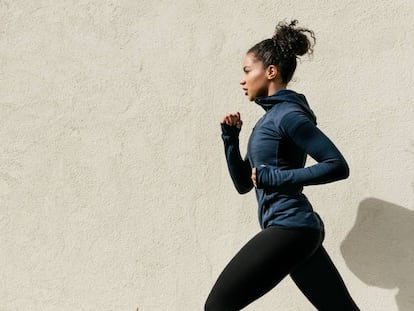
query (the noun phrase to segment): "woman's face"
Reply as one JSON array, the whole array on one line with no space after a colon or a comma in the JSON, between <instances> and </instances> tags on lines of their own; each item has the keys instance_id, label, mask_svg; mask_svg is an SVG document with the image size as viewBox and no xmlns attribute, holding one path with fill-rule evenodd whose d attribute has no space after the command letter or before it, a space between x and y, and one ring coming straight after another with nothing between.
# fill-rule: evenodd
<instances>
[{"instance_id":1,"label":"woman's face","mask_svg":"<svg viewBox=\"0 0 414 311\"><path fill-rule=\"evenodd\" d=\"M256 59L253 53L247 53L244 59L243 66L243 76L240 82L246 95L250 101L253 101L256 97L268 95L269 81L266 75L266 70L263 66L262 62Z\"/></svg>"}]
</instances>

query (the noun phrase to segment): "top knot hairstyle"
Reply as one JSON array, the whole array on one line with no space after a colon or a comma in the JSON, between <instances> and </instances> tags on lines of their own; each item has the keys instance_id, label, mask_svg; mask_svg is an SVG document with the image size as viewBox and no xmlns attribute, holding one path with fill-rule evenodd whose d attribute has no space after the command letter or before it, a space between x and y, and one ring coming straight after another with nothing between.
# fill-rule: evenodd
<instances>
[{"instance_id":1,"label":"top knot hairstyle","mask_svg":"<svg viewBox=\"0 0 414 311\"><path fill-rule=\"evenodd\" d=\"M280 71L281 78L283 83L288 83L291 79L297 66L297 58L307 53L312 55L313 51L313 47L316 42L314 32L306 28L296 27L298 20L294 20L289 23L283 22L279 22L276 27L274 36L270 39L266 39L258 43L249 49L247 53L253 53L257 59L263 62L264 69L271 65L277 66Z\"/></svg>"}]
</instances>

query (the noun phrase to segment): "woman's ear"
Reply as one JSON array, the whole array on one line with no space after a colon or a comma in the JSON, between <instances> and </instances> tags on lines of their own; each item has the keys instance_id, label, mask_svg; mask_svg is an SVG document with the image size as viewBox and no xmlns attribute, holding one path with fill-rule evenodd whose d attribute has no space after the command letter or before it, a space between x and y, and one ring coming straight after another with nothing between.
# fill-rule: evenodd
<instances>
[{"instance_id":1,"label":"woman's ear","mask_svg":"<svg viewBox=\"0 0 414 311\"><path fill-rule=\"evenodd\" d=\"M269 65L266 70L266 75L268 80L272 80L276 78L278 74L278 68L274 65Z\"/></svg>"}]
</instances>

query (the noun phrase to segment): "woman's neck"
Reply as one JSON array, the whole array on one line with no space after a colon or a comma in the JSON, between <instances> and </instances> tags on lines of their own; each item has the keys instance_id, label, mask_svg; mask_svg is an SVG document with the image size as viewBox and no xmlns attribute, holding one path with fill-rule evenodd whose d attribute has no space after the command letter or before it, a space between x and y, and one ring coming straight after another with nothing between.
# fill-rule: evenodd
<instances>
[{"instance_id":1,"label":"woman's neck","mask_svg":"<svg viewBox=\"0 0 414 311\"><path fill-rule=\"evenodd\" d=\"M286 89L287 85L288 84L282 84L274 82L273 82L269 85L268 92L268 96L272 95L273 94L282 89Z\"/></svg>"}]
</instances>

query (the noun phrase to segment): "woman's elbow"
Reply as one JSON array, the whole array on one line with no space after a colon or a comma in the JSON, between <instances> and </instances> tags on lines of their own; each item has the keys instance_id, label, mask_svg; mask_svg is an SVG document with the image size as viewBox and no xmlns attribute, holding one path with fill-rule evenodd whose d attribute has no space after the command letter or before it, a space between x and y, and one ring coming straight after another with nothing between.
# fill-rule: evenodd
<instances>
[{"instance_id":1,"label":"woman's elbow","mask_svg":"<svg viewBox=\"0 0 414 311\"><path fill-rule=\"evenodd\" d=\"M236 189L239 194L245 194L249 192L253 188L253 184L252 183L248 184L246 184L234 183Z\"/></svg>"},{"instance_id":2,"label":"woman's elbow","mask_svg":"<svg viewBox=\"0 0 414 311\"><path fill-rule=\"evenodd\" d=\"M339 180L343 179L347 179L348 178L350 174L350 170L348 165L346 161L345 160L340 162L339 162L337 166L337 176Z\"/></svg>"},{"instance_id":3,"label":"woman's elbow","mask_svg":"<svg viewBox=\"0 0 414 311\"><path fill-rule=\"evenodd\" d=\"M245 194L249 192L251 192L249 191L253 188L252 187L248 188L250 187L236 187L237 192L240 194Z\"/></svg>"}]
</instances>

